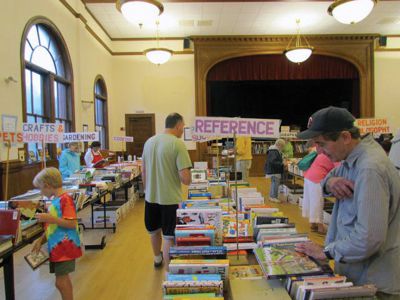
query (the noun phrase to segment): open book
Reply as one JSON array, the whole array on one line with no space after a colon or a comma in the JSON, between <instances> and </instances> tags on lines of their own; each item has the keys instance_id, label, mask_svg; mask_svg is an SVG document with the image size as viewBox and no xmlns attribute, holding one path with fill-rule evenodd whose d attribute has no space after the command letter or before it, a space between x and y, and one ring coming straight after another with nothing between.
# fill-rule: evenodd
<instances>
[{"instance_id":1,"label":"open book","mask_svg":"<svg viewBox=\"0 0 400 300\"><path fill-rule=\"evenodd\" d=\"M107 162L108 160L108 158L103 158L103 159L99 161L92 165L94 166L91 167L97 167L102 164Z\"/></svg>"}]
</instances>

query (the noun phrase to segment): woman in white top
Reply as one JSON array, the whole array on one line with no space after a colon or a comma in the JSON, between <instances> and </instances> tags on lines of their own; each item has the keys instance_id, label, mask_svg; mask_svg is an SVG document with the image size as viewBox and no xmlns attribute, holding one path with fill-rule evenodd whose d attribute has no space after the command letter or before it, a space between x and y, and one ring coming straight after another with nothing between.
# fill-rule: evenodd
<instances>
[{"instance_id":1,"label":"woman in white top","mask_svg":"<svg viewBox=\"0 0 400 300\"><path fill-rule=\"evenodd\" d=\"M107 160L105 160L100 152L100 146L101 146L100 142L96 141L92 143L90 149L89 147L84 157L85 162L87 167L91 167L100 168L104 167L105 161Z\"/></svg>"}]
</instances>

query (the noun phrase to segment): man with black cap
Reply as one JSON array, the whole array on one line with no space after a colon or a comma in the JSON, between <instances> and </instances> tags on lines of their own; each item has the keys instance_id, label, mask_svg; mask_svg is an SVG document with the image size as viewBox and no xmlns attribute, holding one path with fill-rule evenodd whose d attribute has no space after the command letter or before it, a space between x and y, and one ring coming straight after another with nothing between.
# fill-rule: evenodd
<instances>
[{"instance_id":1,"label":"man with black cap","mask_svg":"<svg viewBox=\"0 0 400 300\"><path fill-rule=\"evenodd\" d=\"M332 217L325 243L325 249L313 243L303 243L297 245L297 250L317 259L335 259L335 272L345 276L356 285L371 283L378 288L378 299L400 299L400 177L382 149L369 133L361 138L359 129L353 125L355 119L346 109L335 107L327 107L316 112L309 118L308 129L298 134L299 138L313 140L318 148L333 161L342 161L341 165L330 172L321 184L326 194L335 196L337 200L333 208Z\"/></svg>"}]
</instances>

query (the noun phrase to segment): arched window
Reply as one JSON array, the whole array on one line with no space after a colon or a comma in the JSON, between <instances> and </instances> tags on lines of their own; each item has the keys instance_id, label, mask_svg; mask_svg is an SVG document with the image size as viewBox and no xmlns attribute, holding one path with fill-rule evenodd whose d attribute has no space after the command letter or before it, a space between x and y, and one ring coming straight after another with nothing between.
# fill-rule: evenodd
<instances>
[{"instance_id":1,"label":"arched window","mask_svg":"<svg viewBox=\"0 0 400 300\"><path fill-rule=\"evenodd\" d=\"M65 132L73 131L74 127L73 97L72 88L73 76L68 51L61 35L55 26L49 21L45 19L37 19L26 26L21 48L22 52L23 84L23 91L24 122L35 123L60 123L64 124ZM42 144L28 143L28 149L29 153L28 157L30 161L41 160ZM55 158L57 153L63 146L61 143L56 146L48 145L45 153L50 158Z\"/></svg>"},{"instance_id":2,"label":"arched window","mask_svg":"<svg viewBox=\"0 0 400 300\"><path fill-rule=\"evenodd\" d=\"M99 132L100 141L102 149L108 148L108 124L107 101L107 91L104 79L100 75L96 77L94 89L95 114L95 130Z\"/></svg>"}]
</instances>

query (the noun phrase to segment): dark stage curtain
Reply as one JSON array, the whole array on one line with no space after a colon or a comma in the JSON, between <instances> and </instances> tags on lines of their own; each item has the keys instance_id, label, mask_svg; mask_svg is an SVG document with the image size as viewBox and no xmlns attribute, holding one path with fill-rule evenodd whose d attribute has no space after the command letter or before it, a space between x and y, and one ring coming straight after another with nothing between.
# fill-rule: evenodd
<instances>
[{"instance_id":1,"label":"dark stage curtain","mask_svg":"<svg viewBox=\"0 0 400 300\"><path fill-rule=\"evenodd\" d=\"M219 63L210 70L207 77L207 81L246 81L269 80L298 80L321 79L359 79L358 71L354 65L342 59L328 56L317 55L313 55L305 62L300 65L290 62L283 54L277 55L259 55L240 57L226 60Z\"/></svg>"}]
</instances>

